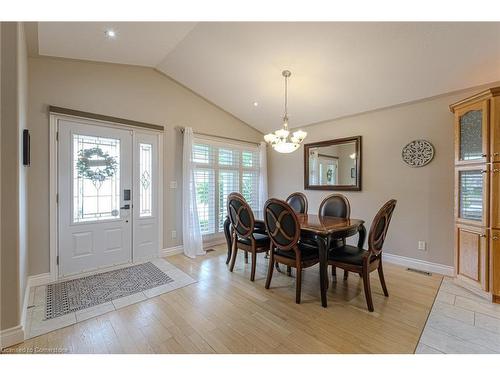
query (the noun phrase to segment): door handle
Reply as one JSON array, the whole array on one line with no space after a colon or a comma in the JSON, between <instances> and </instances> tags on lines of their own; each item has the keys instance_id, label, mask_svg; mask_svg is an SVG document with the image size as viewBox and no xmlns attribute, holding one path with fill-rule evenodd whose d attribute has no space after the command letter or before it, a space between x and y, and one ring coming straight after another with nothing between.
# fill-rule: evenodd
<instances>
[{"instance_id":1,"label":"door handle","mask_svg":"<svg viewBox=\"0 0 500 375\"><path fill-rule=\"evenodd\" d=\"M126 204L122 207L119 208L122 209L126 209L126 210L130 209L130 204Z\"/></svg>"}]
</instances>

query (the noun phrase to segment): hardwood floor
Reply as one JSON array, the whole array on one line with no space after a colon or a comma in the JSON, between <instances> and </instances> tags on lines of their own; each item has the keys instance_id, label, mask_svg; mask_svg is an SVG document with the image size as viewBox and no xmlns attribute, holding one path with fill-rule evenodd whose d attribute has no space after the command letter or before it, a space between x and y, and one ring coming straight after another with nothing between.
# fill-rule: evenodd
<instances>
[{"instance_id":1,"label":"hardwood floor","mask_svg":"<svg viewBox=\"0 0 500 375\"><path fill-rule=\"evenodd\" d=\"M413 353L418 342L442 278L438 275L425 276L385 262L384 269L390 297L385 299L376 273L371 275L375 312L369 313L366 307L361 278L352 274L347 282L340 278L328 288L329 307L321 308L320 300L318 268L314 267L303 271L302 304L295 304L295 278L275 272L269 291L264 288L267 264L263 254L259 254L255 283L249 280L250 264L244 264L243 254L237 258L234 272L230 273L225 263L226 254L224 245L202 257L191 259L181 255L171 257L167 260L196 279L197 283L121 309L26 341L14 348L20 351L59 351L75 353Z\"/></svg>"}]
</instances>

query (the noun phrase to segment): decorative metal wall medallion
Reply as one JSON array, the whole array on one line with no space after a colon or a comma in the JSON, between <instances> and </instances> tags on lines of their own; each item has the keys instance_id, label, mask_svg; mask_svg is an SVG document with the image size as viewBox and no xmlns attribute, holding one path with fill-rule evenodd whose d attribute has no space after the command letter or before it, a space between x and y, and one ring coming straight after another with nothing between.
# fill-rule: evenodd
<instances>
[{"instance_id":1,"label":"decorative metal wall medallion","mask_svg":"<svg viewBox=\"0 0 500 375\"><path fill-rule=\"evenodd\" d=\"M411 167L422 167L430 163L434 156L434 149L433 145L429 142L425 140L414 140L403 147L402 152L402 158L405 163Z\"/></svg>"}]
</instances>

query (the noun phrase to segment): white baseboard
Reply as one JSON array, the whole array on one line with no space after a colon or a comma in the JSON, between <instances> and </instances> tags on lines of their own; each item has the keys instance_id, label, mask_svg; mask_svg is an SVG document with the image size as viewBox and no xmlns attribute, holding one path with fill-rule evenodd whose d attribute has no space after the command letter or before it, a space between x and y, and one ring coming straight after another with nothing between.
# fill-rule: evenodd
<instances>
[{"instance_id":1,"label":"white baseboard","mask_svg":"<svg viewBox=\"0 0 500 375\"><path fill-rule=\"evenodd\" d=\"M411 268L428 272L436 273L447 276L454 276L454 267L441 264L437 263L434 263L417 259L391 254L384 252L383 255L383 260L391 263Z\"/></svg>"},{"instance_id":2,"label":"white baseboard","mask_svg":"<svg viewBox=\"0 0 500 375\"><path fill-rule=\"evenodd\" d=\"M223 238L217 238L203 243L203 247L204 249L208 249L212 247L226 243L226 241L225 237L221 237Z\"/></svg>"},{"instance_id":3,"label":"white baseboard","mask_svg":"<svg viewBox=\"0 0 500 375\"><path fill-rule=\"evenodd\" d=\"M159 257L166 257L183 253L183 245L179 245L177 246L171 247L163 249L161 249L159 253ZM203 243L203 248L206 249L212 248L212 247L226 243L225 237L221 237L223 238L218 238L207 241Z\"/></svg>"},{"instance_id":4,"label":"white baseboard","mask_svg":"<svg viewBox=\"0 0 500 375\"><path fill-rule=\"evenodd\" d=\"M52 277L50 273L44 273L42 274L34 275L28 277L28 286L30 287L34 287L44 285L49 283L53 281Z\"/></svg>"},{"instance_id":5,"label":"white baseboard","mask_svg":"<svg viewBox=\"0 0 500 375\"><path fill-rule=\"evenodd\" d=\"M179 254L182 254L183 252L183 246L181 245L163 249L160 250L159 257L161 257L161 258Z\"/></svg>"},{"instance_id":6,"label":"white baseboard","mask_svg":"<svg viewBox=\"0 0 500 375\"><path fill-rule=\"evenodd\" d=\"M0 348L6 348L24 341L24 331L22 325L17 326L0 331Z\"/></svg>"}]
</instances>

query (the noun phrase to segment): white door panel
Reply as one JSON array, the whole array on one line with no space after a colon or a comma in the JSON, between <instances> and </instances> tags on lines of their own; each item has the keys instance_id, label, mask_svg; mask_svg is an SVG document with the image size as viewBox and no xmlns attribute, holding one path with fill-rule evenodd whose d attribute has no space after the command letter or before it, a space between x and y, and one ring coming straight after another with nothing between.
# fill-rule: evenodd
<instances>
[{"instance_id":1,"label":"white door panel","mask_svg":"<svg viewBox=\"0 0 500 375\"><path fill-rule=\"evenodd\" d=\"M132 229L131 210L123 207L132 202L124 200L124 189L132 190L132 131L92 125L76 120L59 120L58 125L59 138L58 157L58 188L59 200L58 204L59 236L59 276L65 276L125 263L132 262Z\"/></svg>"}]
</instances>

